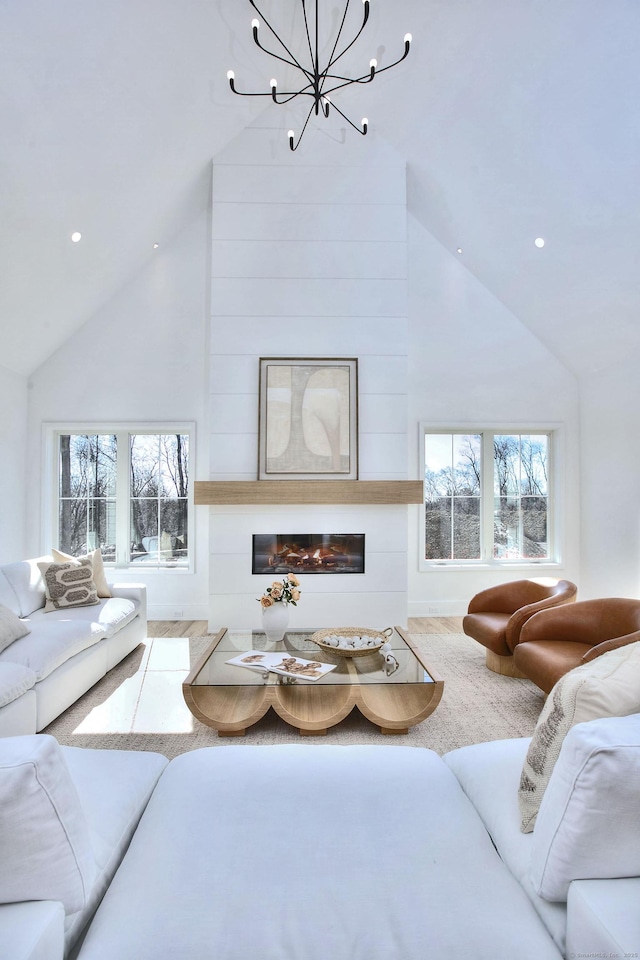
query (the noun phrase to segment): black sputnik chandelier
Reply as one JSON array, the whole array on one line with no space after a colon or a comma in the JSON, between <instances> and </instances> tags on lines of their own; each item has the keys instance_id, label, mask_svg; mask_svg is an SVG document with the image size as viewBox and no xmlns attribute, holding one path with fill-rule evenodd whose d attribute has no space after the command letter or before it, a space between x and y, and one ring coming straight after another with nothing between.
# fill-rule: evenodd
<instances>
[{"instance_id":1,"label":"black sputnik chandelier","mask_svg":"<svg viewBox=\"0 0 640 960\"><path fill-rule=\"evenodd\" d=\"M311 3L300 0L306 37L303 56L295 56L286 42L282 39L254 0L249 0L250 4L260 16L271 36L279 45L276 53L263 45L260 39L260 21L254 18L251 23L254 42L263 52L287 65L300 71L302 86L298 90L281 91L275 78L271 79L269 92L248 93L236 89L234 70L229 70L227 74L231 90L238 95L254 97L271 97L275 104L286 104L300 97L311 98L311 105L297 140L294 130L288 130L289 147L293 151L297 150L312 115L329 117L331 107L352 127L362 135L366 135L368 128L368 118L363 118L360 126L356 125L333 103L331 96L335 91L351 86L371 83L377 75L390 69L404 60L409 53L412 37L408 32L404 38L404 52L397 60L385 67L378 68L377 59L371 59L368 71L361 76L353 79L336 72L336 64L358 40L368 20L370 11L370 0L363 0L363 18L360 28L351 41L342 40L342 36L351 0L346 0L334 41L325 66L321 67L320 52L318 0L314 0L314 16L310 12Z\"/></svg>"}]
</instances>

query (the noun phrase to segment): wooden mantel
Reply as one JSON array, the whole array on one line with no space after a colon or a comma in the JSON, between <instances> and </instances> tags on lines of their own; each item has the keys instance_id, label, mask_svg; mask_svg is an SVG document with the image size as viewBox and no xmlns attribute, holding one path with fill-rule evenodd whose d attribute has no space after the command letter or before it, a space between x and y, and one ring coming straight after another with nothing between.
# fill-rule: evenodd
<instances>
[{"instance_id":1,"label":"wooden mantel","mask_svg":"<svg viewBox=\"0 0 640 960\"><path fill-rule=\"evenodd\" d=\"M416 480L404 481L312 480L262 480L258 481L196 481L194 485L194 501L196 505L271 504L407 504L423 502L424 490L422 481Z\"/></svg>"}]
</instances>

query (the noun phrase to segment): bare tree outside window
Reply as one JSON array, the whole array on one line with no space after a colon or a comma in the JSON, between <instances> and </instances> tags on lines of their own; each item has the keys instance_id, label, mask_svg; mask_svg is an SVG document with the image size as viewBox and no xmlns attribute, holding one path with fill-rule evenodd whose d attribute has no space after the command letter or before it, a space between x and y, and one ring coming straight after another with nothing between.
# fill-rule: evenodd
<instances>
[{"instance_id":1,"label":"bare tree outside window","mask_svg":"<svg viewBox=\"0 0 640 960\"><path fill-rule=\"evenodd\" d=\"M60 437L59 502L59 546L61 550L74 556L80 556L99 546L106 560L113 560L115 556L115 492L117 449L117 438L112 435L64 435Z\"/></svg>"},{"instance_id":2,"label":"bare tree outside window","mask_svg":"<svg viewBox=\"0 0 640 960\"><path fill-rule=\"evenodd\" d=\"M188 558L189 437L185 434L125 434L116 435L84 435L62 434L59 439L58 542L60 549L77 557L99 547L106 562L113 562L126 551L129 562L158 566L186 566ZM129 486L124 490L116 490L119 456L128 458ZM130 528L129 542L118 550L117 531L127 529L116 521L120 515Z\"/></svg>"},{"instance_id":3,"label":"bare tree outside window","mask_svg":"<svg viewBox=\"0 0 640 960\"><path fill-rule=\"evenodd\" d=\"M547 434L482 434L430 433L425 435L425 559L438 561L455 560L466 561L492 558L496 560L540 560L551 558L548 531L549 497L548 463L549 457L549 438ZM483 453L485 463L492 463L494 489L483 489ZM487 541L483 546L483 530Z\"/></svg>"}]
</instances>

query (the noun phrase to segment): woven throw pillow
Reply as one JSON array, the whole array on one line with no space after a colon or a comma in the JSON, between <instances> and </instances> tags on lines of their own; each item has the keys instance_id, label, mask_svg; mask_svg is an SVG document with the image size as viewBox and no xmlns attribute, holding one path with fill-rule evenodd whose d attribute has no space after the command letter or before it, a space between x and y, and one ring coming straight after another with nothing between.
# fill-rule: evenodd
<instances>
[{"instance_id":1,"label":"woven throw pillow","mask_svg":"<svg viewBox=\"0 0 640 960\"><path fill-rule=\"evenodd\" d=\"M558 681L551 691L543 708L526 756L521 776L518 798L521 817L521 831L527 833L533 830L541 802L566 735L575 724L605 717L623 717L640 711L640 642L636 642L607 653L570 671Z\"/></svg>"},{"instance_id":2,"label":"woven throw pillow","mask_svg":"<svg viewBox=\"0 0 640 960\"><path fill-rule=\"evenodd\" d=\"M54 561L58 563L63 563L68 562L76 564L80 563L88 559L92 561L93 577L99 598L110 598L112 595L106 579L102 556L100 548L98 548L86 556L78 557L71 556L55 549L51 551Z\"/></svg>"},{"instance_id":3,"label":"woven throw pillow","mask_svg":"<svg viewBox=\"0 0 640 960\"><path fill-rule=\"evenodd\" d=\"M38 563L44 582L46 599L44 612L95 604L99 603L96 585L93 580L92 563L88 557L79 562L52 563L46 562Z\"/></svg>"},{"instance_id":4,"label":"woven throw pillow","mask_svg":"<svg viewBox=\"0 0 640 960\"><path fill-rule=\"evenodd\" d=\"M26 623L17 616L14 612L4 605L0 604L0 652L5 649L16 640L28 634L30 630Z\"/></svg>"}]
</instances>

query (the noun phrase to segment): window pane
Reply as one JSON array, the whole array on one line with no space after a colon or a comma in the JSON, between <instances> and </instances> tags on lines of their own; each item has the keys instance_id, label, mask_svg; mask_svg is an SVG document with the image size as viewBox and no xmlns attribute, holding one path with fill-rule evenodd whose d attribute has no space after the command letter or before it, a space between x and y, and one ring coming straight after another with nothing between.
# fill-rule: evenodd
<instances>
[{"instance_id":1,"label":"window pane","mask_svg":"<svg viewBox=\"0 0 640 960\"><path fill-rule=\"evenodd\" d=\"M452 554L451 533L451 498L441 498L427 501L425 505L425 559L451 559Z\"/></svg>"},{"instance_id":2,"label":"window pane","mask_svg":"<svg viewBox=\"0 0 640 960\"><path fill-rule=\"evenodd\" d=\"M78 557L98 547L103 548L115 544L115 494L117 449L117 438L113 435L66 435L59 437L59 502L58 545L62 551Z\"/></svg>"},{"instance_id":3,"label":"window pane","mask_svg":"<svg viewBox=\"0 0 640 960\"><path fill-rule=\"evenodd\" d=\"M131 465L131 539L130 556L132 562L152 564L156 566L184 564L188 562L189 439L187 435L168 434L164 435L138 435L130 437Z\"/></svg>"},{"instance_id":4,"label":"window pane","mask_svg":"<svg viewBox=\"0 0 640 960\"><path fill-rule=\"evenodd\" d=\"M521 495L536 495L547 496L548 492L548 437L545 435L521 436Z\"/></svg>"},{"instance_id":5,"label":"window pane","mask_svg":"<svg viewBox=\"0 0 640 960\"><path fill-rule=\"evenodd\" d=\"M523 533L523 557L534 559L545 559L549 557L547 514L548 506L546 497L522 497Z\"/></svg>"},{"instance_id":6,"label":"window pane","mask_svg":"<svg viewBox=\"0 0 640 960\"><path fill-rule=\"evenodd\" d=\"M460 560L479 559L481 555L480 537L481 447L481 435L455 434L427 434L425 438L425 476L426 540L425 559Z\"/></svg>"},{"instance_id":7,"label":"window pane","mask_svg":"<svg viewBox=\"0 0 640 960\"><path fill-rule=\"evenodd\" d=\"M494 494L501 497L518 494L520 490L520 436L507 436L495 435L494 440Z\"/></svg>"},{"instance_id":8,"label":"window pane","mask_svg":"<svg viewBox=\"0 0 640 960\"><path fill-rule=\"evenodd\" d=\"M495 499L494 528L494 549L493 554L495 559L518 559L522 556L520 540L520 511L518 498L510 498L504 497Z\"/></svg>"},{"instance_id":9,"label":"window pane","mask_svg":"<svg viewBox=\"0 0 640 960\"><path fill-rule=\"evenodd\" d=\"M141 435L130 435L130 491L131 497L157 497L159 492L159 449L160 437L156 435L147 436Z\"/></svg>"},{"instance_id":10,"label":"window pane","mask_svg":"<svg viewBox=\"0 0 640 960\"><path fill-rule=\"evenodd\" d=\"M467 497L454 498L454 528L453 535L454 541L453 558L463 560L480 559L481 554L480 539L480 499Z\"/></svg>"}]
</instances>

